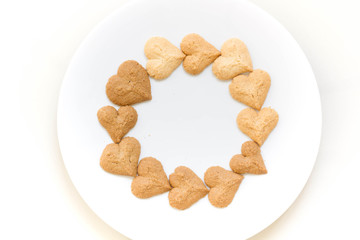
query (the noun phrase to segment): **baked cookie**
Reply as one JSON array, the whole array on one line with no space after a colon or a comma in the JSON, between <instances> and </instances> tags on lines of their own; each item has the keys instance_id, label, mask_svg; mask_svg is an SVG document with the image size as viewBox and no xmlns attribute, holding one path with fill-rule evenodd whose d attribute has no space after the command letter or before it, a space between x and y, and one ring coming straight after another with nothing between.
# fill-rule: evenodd
<instances>
[{"instance_id":1,"label":"baked cookie","mask_svg":"<svg viewBox=\"0 0 360 240\"><path fill-rule=\"evenodd\" d=\"M244 143L243 144L241 150L242 154L238 154L232 157L232 158L230 162L230 167L235 173L242 174L246 173L257 174L266 174L267 172L261 153L260 147L254 142L252 141L248 141Z\"/></svg>"},{"instance_id":2,"label":"baked cookie","mask_svg":"<svg viewBox=\"0 0 360 240\"><path fill-rule=\"evenodd\" d=\"M238 114L237 119L237 124L239 128L242 132L248 136L253 140L260 146L263 144L271 132L276 126L278 122L279 118L278 113L274 110L268 107L262 109L258 112L251 108L247 108L243 110Z\"/></svg>"},{"instance_id":3,"label":"baked cookie","mask_svg":"<svg viewBox=\"0 0 360 240\"><path fill-rule=\"evenodd\" d=\"M112 143L106 146L101 156L100 161L100 166L106 171L113 174L132 176L135 177L137 173L137 166L139 159L141 148L140 144L135 138L131 137L126 137L118 144Z\"/></svg>"},{"instance_id":4,"label":"baked cookie","mask_svg":"<svg viewBox=\"0 0 360 240\"><path fill-rule=\"evenodd\" d=\"M210 167L205 173L204 178L206 185L211 188L208 195L209 200L212 205L216 207L223 208L228 206L232 201L244 177L231 171L226 170L221 167L217 166L215 167Z\"/></svg>"},{"instance_id":5,"label":"baked cookie","mask_svg":"<svg viewBox=\"0 0 360 240\"><path fill-rule=\"evenodd\" d=\"M221 80L229 80L242 73L248 72L252 72L252 62L247 48L245 44L240 40L236 38L228 39L222 46L221 51L221 56L216 59L213 64L212 69L213 72L216 77Z\"/></svg>"},{"instance_id":6,"label":"baked cookie","mask_svg":"<svg viewBox=\"0 0 360 240\"><path fill-rule=\"evenodd\" d=\"M146 71L140 64L133 60L129 60L124 62L119 66L118 70L117 75L113 75L108 81L106 85L106 93L108 97L113 103L121 106L130 105L152 99L151 91L151 87L149 77Z\"/></svg>"},{"instance_id":7,"label":"baked cookie","mask_svg":"<svg viewBox=\"0 0 360 240\"><path fill-rule=\"evenodd\" d=\"M148 59L148 61L146 65L146 69L149 75L153 78L159 80L164 79L171 75L171 74L181 63L185 57L182 51L172 44L166 39L162 37L151 37L146 43L144 49L145 54Z\"/></svg>"},{"instance_id":8,"label":"baked cookie","mask_svg":"<svg viewBox=\"0 0 360 240\"><path fill-rule=\"evenodd\" d=\"M138 167L138 176L133 179L131 186L131 190L134 195L139 198L149 198L156 195L169 191L171 187L165 172L162 165L159 161L151 157L147 157L140 160Z\"/></svg>"},{"instance_id":9,"label":"baked cookie","mask_svg":"<svg viewBox=\"0 0 360 240\"><path fill-rule=\"evenodd\" d=\"M114 107L110 106L105 106L98 110L97 116L100 123L107 131L112 139L115 143L119 143L123 136L127 134L135 125L137 121L138 116L136 111L133 107L129 106L120 107L117 111Z\"/></svg>"},{"instance_id":10,"label":"baked cookie","mask_svg":"<svg viewBox=\"0 0 360 240\"><path fill-rule=\"evenodd\" d=\"M208 191L209 191L201 179L190 169L183 166L181 166L176 168L174 172L169 177L170 183L173 188L170 191L168 196L170 205L175 208L181 210L187 209L195 203L202 198L207 195Z\"/></svg>"},{"instance_id":11,"label":"baked cookie","mask_svg":"<svg viewBox=\"0 0 360 240\"><path fill-rule=\"evenodd\" d=\"M265 100L271 84L271 80L268 73L259 69L257 69L247 75L240 75L234 78L229 86L229 90L231 95L234 99L247 105L257 110L260 110Z\"/></svg>"},{"instance_id":12,"label":"baked cookie","mask_svg":"<svg viewBox=\"0 0 360 240\"><path fill-rule=\"evenodd\" d=\"M183 66L185 71L190 74L195 75L199 74L219 56L220 56L220 52L212 45L199 35L194 33L192 33L184 37L180 45L181 49L186 55L186 56L183 62Z\"/></svg>"}]
</instances>

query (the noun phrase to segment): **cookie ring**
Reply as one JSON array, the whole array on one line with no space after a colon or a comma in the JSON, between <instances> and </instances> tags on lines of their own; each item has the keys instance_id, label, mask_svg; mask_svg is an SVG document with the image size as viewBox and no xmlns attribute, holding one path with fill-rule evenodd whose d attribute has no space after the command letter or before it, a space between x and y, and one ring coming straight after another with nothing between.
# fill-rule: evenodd
<instances>
[{"instance_id":1,"label":"cookie ring","mask_svg":"<svg viewBox=\"0 0 360 240\"><path fill-rule=\"evenodd\" d=\"M120 65L117 75L112 76L109 80L106 87L106 94L113 103L123 106L117 110L109 106L101 108L98 113L99 122L104 126L115 143L109 144L105 149L101 157L101 166L104 170L113 174L134 176L131 190L137 198L148 198L169 191L169 202L172 207L182 210L186 209L208 194L210 203L214 206L222 208L228 206L232 201L244 177L242 173L261 174L266 174L267 171L260 153L260 147L278 123L278 114L271 108L262 108L265 99L270 86L270 77L265 71L259 70L253 71L251 59L246 46L241 40L234 38L227 40L219 51L199 35L193 33L184 37L181 43L181 50L162 37L154 37L149 39L145 45L145 55L149 59L145 70L140 64L133 60L126 61ZM204 180L206 184L189 168L182 166L176 168L174 173L169 176L169 181L160 161L151 157L143 158L139 163L140 151L140 143L134 138L130 137L122 138L135 126L137 119L137 112L130 105L152 99L150 81L148 76L159 80L167 78L183 62L184 70L190 74L197 75L213 62L212 70L215 76L221 80L233 79L229 87L230 93L234 99L251 107L240 112L237 118L237 123L240 130L255 141L245 142L242 147L242 154L235 155L230 162L231 172L220 167L210 167L205 173ZM250 72L249 76L240 74ZM257 113L253 108L260 110ZM210 187L210 191L206 186Z\"/></svg>"}]
</instances>

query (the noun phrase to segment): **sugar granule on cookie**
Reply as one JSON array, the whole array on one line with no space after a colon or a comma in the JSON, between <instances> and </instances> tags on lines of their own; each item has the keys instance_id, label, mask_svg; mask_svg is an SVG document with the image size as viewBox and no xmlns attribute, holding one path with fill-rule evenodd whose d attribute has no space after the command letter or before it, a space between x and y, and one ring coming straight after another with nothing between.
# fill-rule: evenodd
<instances>
[{"instance_id":1,"label":"sugar granule on cookie","mask_svg":"<svg viewBox=\"0 0 360 240\"><path fill-rule=\"evenodd\" d=\"M181 210L186 209L190 207L195 203L202 198L206 196L209 191L201 179L190 169L183 166L181 166L176 168L174 172L169 177L170 183L173 188L170 191L168 196L170 205L175 208Z\"/></svg>"},{"instance_id":2,"label":"sugar granule on cookie","mask_svg":"<svg viewBox=\"0 0 360 240\"><path fill-rule=\"evenodd\" d=\"M119 144L112 143L106 146L101 156L100 161L100 166L106 171L113 174L131 176L135 177L137 173L137 166L140 154L141 148L140 144L138 140L132 137L123 138Z\"/></svg>"},{"instance_id":3,"label":"sugar granule on cookie","mask_svg":"<svg viewBox=\"0 0 360 240\"><path fill-rule=\"evenodd\" d=\"M278 122L279 118L278 113L273 109L267 107L262 109L258 112L251 108L247 108L243 110L238 114L237 119L237 124L239 128L242 132L248 136L253 140L260 146L263 144L271 132L276 126Z\"/></svg>"},{"instance_id":4,"label":"sugar granule on cookie","mask_svg":"<svg viewBox=\"0 0 360 240\"><path fill-rule=\"evenodd\" d=\"M119 143L120 141L136 124L138 116L136 111L133 107L129 106L120 107L117 111L114 107L110 106L105 106L98 110L97 116L100 123L107 131L112 139L115 143Z\"/></svg>"},{"instance_id":5,"label":"sugar granule on cookie","mask_svg":"<svg viewBox=\"0 0 360 240\"><path fill-rule=\"evenodd\" d=\"M146 69L149 75L153 78L159 80L164 79L170 76L173 71L179 66L185 57L185 54L179 49L171 43L166 39L162 37L151 37L146 43L144 49L145 54L148 59L148 61L146 65Z\"/></svg>"},{"instance_id":6,"label":"sugar granule on cookie","mask_svg":"<svg viewBox=\"0 0 360 240\"><path fill-rule=\"evenodd\" d=\"M233 38L228 40L222 45L221 52L221 56L216 59L213 64L212 69L213 72L216 77L221 80L229 80L242 73L249 72L253 70L252 62L247 48L243 41L237 38Z\"/></svg>"},{"instance_id":7,"label":"sugar granule on cookie","mask_svg":"<svg viewBox=\"0 0 360 240\"><path fill-rule=\"evenodd\" d=\"M138 176L133 179L131 186L131 190L134 195L139 198L149 198L156 195L169 191L171 188L169 181L161 163L161 162L151 157L147 157L140 160L138 167Z\"/></svg>"},{"instance_id":8,"label":"sugar granule on cookie","mask_svg":"<svg viewBox=\"0 0 360 240\"><path fill-rule=\"evenodd\" d=\"M231 171L225 170L224 168L217 166L211 167L205 172L204 178L206 185L210 187L210 190L208 196L210 203L214 206L219 208L223 208L228 206L232 201L244 177Z\"/></svg>"},{"instance_id":9,"label":"sugar granule on cookie","mask_svg":"<svg viewBox=\"0 0 360 240\"><path fill-rule=\"evenodd\" d=\"M254 142L252 141L248 141L242 144L241 153L233 156L230 162L230 167L235 173L242 174L246 173L255 174L266 174L267 172L261 153L260 147Z\"/></svg>"},{"instance_id":10,"label":"sugar granule on cookie","mask_svg":"<svg viewBox=\"0 0 360 240\"><path fill-rule=\"evenodd\" d=\"M110 77L106 85L106 93L109 99L114 103L121 106L130 105L152 99L151 90L150 80L147 71L137 62L133 60L129 60L124 62L119 66L117 74Z\"/></svg>"},{"instance_id":11,"label":"sugar granule on cookie","mask_svg":"<svg viewBox=\"0 0 360 240\"><path fill-rule=\"evenodd\" d=\"M234 99L247 105L257 110L260 110L265 100L271 84L271 79L268 73L259 69L257 69L247 75L239 75L234 78L229 86L229 90L231 95Z\"/></svg>"},{"instance_id":12,"label":"sugar granule on cookie","mask_svg":"<svg viewBox=\"0 0 360 240\"><path fill-rule=\"evenodd\" d=\"M200 73L209 65L214 62L217 57L220 56L220 51L218 50L212 45L199 35L194 33L184 36L180 45L181 49L186 55L185 60L184 58L183 64L184 70L190 74L196 75Z\"/></svg>"}]
</instances>

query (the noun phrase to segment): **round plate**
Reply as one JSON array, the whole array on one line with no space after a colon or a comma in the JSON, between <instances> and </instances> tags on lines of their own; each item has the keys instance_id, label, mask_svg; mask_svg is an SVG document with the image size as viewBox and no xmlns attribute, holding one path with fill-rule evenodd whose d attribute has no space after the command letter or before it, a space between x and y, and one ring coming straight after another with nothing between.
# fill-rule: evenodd
<instances>
[{"instance_id":1,"label":"round plate","mask_svg":"<svg viewBox=\"0 0 360 240\"><path fill-rule=\"evenodd\" d=\"M96 27L84 41L71 61L61 89L58 110L58 136L65 165L75 186L84 200L96 214L112 227L128 237L134 239L237 239L248 238L268 226L287 210L304 187L316 159L320 139L321 125L321 105L315 78L306 57L294 39L277 21L260 9L246 1L233 0L217 1L184 0L176 2L165 0L133 1L115 12ZM99 159L105 146L112 142L106 131L102 128L97 119L97 110L106 105L114 105L107 99L105 88L108 78L117 72L118 66L125 60L134 59L145 67L146 61L143 51L144 44L151 36L163 36L178 47L185 34L198 33L220 50L223 41L233 37L243 40L248 47L255 69L259 68L267 71L273 80L264 107L271 106L279 113L279 123L262 147L262 153L269 174L259 176L247 174L232 202L227 208L219 209L212 206L206 196L187 210L181 211L171 208L166 194L143 200L134 197L130 189L132 178L113 175L103 171L99 165ZM139 117L136 126L127 134L138 139L141 144L141 158L151 156L161 161L167 174L171 174L177 166L183 165L189 167L202 178L207 168L219 165L229 170L229 161L233 155L240 153L242 143L249 140L236 126L236 116L246 106L232 99L228 91L229 81L216 80L209 67L197 76L189 76L180 65L169 78L161 81L151 80L153 100L134 105Z\"/></svg>"}]
</instances>

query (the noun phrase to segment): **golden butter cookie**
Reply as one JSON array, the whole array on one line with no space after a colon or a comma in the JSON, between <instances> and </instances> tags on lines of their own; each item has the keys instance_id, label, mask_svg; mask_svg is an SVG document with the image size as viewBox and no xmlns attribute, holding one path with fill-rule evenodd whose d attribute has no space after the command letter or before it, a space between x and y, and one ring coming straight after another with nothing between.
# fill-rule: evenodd
<instances>
[{"instance_id":1,"label":"golden butter cookie","mask_svg":"<svg viewBox=\"0 0 360 240\"><path fill-rule=\"evenodd\" d=\"M244 177L231 171L225 170L224 168L217 166L211 167L205 172L204 178L206 185L210 187L210 190L208 196L210 202L213 206L221 208L227 207L232 201Z\"/></svg>"},{"instance_id":2,"label":"golden butter cookie","mask_svg":"<svg viewBox=\"0 0 360 240\"><path fill-rule=\"evenodd\" d=\"M184 70L190 74L196 75L200 73L209 65L214 62L217 57L220 56L220 52L212 45L199 35L194 33L184 36L180 45L181 49L186 55L185 60L184 58L183 64Z\"/></svg>"},{"instance_id":3,"label":"golden butter cookie","mask_svg":"<svg viewBox=\"0 0 360 240\"><path fill-rule=\"evenodd\" d=\"M235 173L242 174L246 173L257 174L266 174L267 172L261 153L260 147L254 142L252 141L248 141L242 144L241 153L233 156L230 162L230 167Z\"/></svg>"},{"instance_id":4,"label":"golden butter cookie","mask_svg":"<svg viewBox=\"0 0 360 240\"><path fill-rule=\"evenodd\" d=\"M171 74L181 63L185 57L184 53L166 39L162 37L151 37L146 43L144 49L145 54L148 59L148 61L146 65L146 69L148 73L152 78L160 80L166 78L171 75Z\"/></svg>"},{"instance_id":5,"label":"golden butter cookie","mask_svg":"<svg viewBox=\"0 0 360 240\"><path fill-rule=\"evenodd\" d=\"M181 166L176 168L174 172L169 177L170 183L173 188L170 191L168 196L170 205L175 208L181 210L187 209L195 203L202 198L206 196L209 191L201 179L190 169L183 166Z\"/></svg>"},{"instance_id":6,"label":"golden butter cookie","mask_svg":"<svg viewBox=\"0 0 360 240\"><path fill-rule=\"evenodd\" d=\"M222 46L221 51L221 56L216 59L213 64L212 69L213 72L216 77L221 80L229 80L242 73L249 72L253 70L251 58L247 48L245 44L240 40L236 38L228 39Z\"/></svg>"},{"instance_id":7,"label":"golden butter cookie","mask_svg":"<svg viewBox=\"0 0 360 240\"><path fill-rule=\"evenodd\" d=\"M110 106L105 106L98 110L97 116L100 123L107 131L112 139L115 143L119 143L123 137L125 135L134 127L137 121L138 116L136 111L133 107L129 106L120 107L117 111L114 107Z\"/></svg>"},{"instance_id":8,"label":"golden butter cookie","mask_svg":"<svg viewBox=\"0 0 360 240\"><path fill-rule=\"evenodd\" d=\"M229 90L231 95L234 99L247 105L257 110L260 110L265 100L271 84L271 80L268 73L259 69L257 69L247 75L240 75L234 78L229 86Z\"/></svg>"},{"instance_id":9,"label":"golden butter cookie","mask_svg":"<svg viewBox=\"0 0 360 240\"><path fill-rule=\"evenodd\" d=\"M268 107L262 109L258 112L251 108L247 108L243 110L238 114L237 119L237 124L239 128L242 132L248 136L260 146L263 144L271 132L276 126L278 122L279 118L278 113L274 110Z\"/></svg>"},{"instance_id":10,"label":"golden butter cookie","mask_svg":"<svg viewBox=\"0 0 360 240\"><path fill-rule=\"evenodd\" d=\"M137 166L139 159L141 148L140 144L135 138L131 137L126 137L118 144L113 143L106 146L101 156L100 161L100 166L106 171L113 174L132 176L136 177L137 170Z\"/></svg>"},{"instance_id":11,"label":"golden butter cookie","mask_svg":"<svg viewBox=\"0 0 360 240\"><path fill-rule=\"evenodd\" d=\"M117 74L110 77L106 85L106 93L109 99L114 103L121 106L130 105L152 99L151 93L151 89L150 80L148 75L146 71L140 64L133 60L129 60L124 62L119 66Z\"/></svg>"},{"instance_id":12,"label":"golden butter cookie","mask_svg":"<svg viewBox=\"0 0 360 240\"><path fill-rule=\"evenodd\" d=\"M140 160L138 167L138 176L133 179L131 186L131 190L134 195L139 198L147 198L169 191L171 188L169 181L161 163L161 162L151 157L147 157Z\"/></svg>"}]
</instances>

